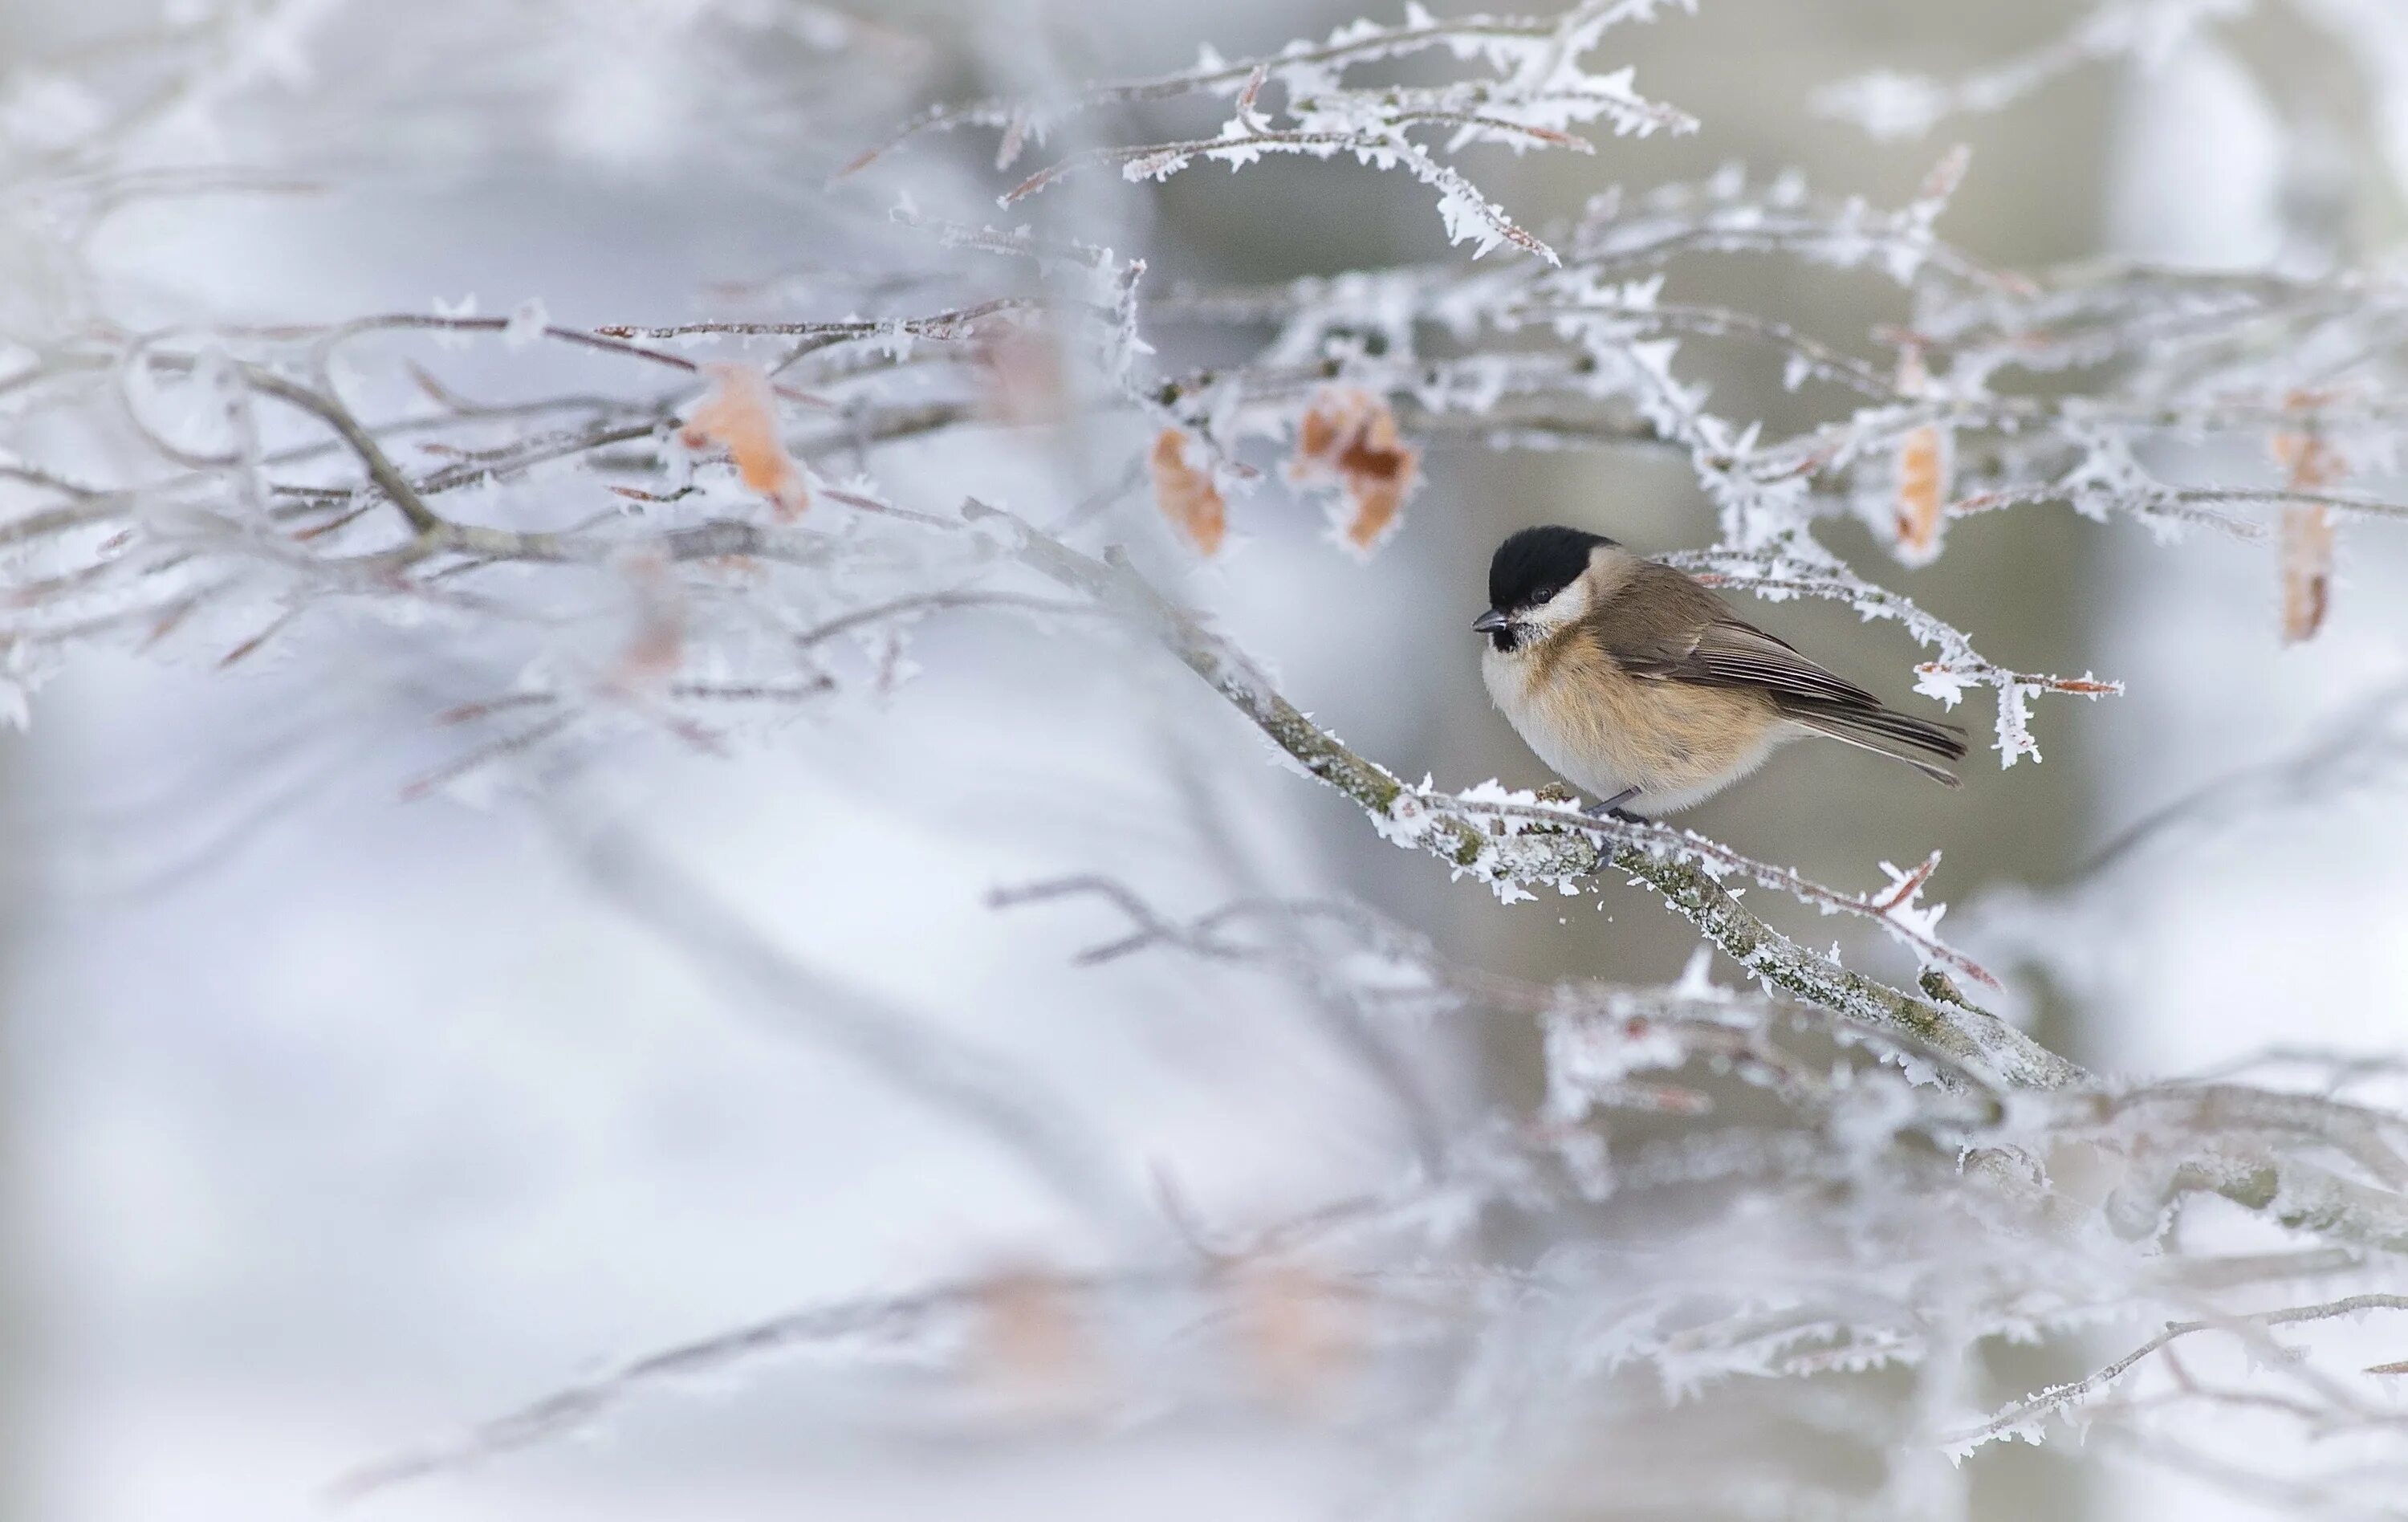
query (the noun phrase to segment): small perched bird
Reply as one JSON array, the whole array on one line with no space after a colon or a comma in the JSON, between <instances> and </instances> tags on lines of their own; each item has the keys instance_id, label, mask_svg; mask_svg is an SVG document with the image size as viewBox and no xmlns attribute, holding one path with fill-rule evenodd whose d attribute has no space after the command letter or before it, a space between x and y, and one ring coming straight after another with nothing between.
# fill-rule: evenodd
<instances>
[{"instance_id":1,"label":"small perched bird","mask_svg":"<svg viewBox=\"0 0 2408 1522\"><path fill-rule=\"evenodd\" d=\"M1661 815L1693 805L1750 773L1780 744L1802 735L1823 735L1900 760L1948 786L1959 785L1955 774L1919 756L1957 759L1967 752L1963 729L1898 712L1777 639L1735 617L1714 594L1677 568L1643 559L1611 538L1560 525L1517 531L1498 548L1489 569L1489 608L1470 626L1489 639L1481 665L1489 694L1524 740L1563 778L1603 800L1598 810L1625 819Z\"/></svg>"}]
</instances>

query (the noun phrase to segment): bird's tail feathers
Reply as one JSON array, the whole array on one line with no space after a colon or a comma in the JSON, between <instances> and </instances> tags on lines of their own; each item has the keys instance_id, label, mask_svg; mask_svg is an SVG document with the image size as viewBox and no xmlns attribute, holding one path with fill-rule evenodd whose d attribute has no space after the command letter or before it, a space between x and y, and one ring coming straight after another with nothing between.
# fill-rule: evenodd
<instances>
[{"instance_id":1,"label":"bird's tail feathers","mask_svg":"<svg viewBox=\"0 0 2408 1522\"><path fill-rule=\"evenodd\" d=\"M1955 761L1968 754L1966 730L1955 725L1942 724L1886 709L1816 703L1784 704L1784 716L1802 728L1904 762L1928 777L1952 788L1962 784L1953 772L1919 758L1917 752Z\"/></svg>"}]
</instances>

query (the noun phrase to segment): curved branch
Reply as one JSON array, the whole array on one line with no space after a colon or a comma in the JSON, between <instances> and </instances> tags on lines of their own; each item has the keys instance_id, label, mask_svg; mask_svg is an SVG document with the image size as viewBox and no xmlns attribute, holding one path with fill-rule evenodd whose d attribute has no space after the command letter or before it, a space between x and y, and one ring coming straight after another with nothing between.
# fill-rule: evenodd
<instances>
[{"instance_id":1,"label":"curved branch","mask_svg":"<svg viewBox=\"0 0 2408 1522\"><path fill-rule=\"evenodd\" d=\"M1070 549L1000 510L971 501L965 516L1011 525L1022 560L1048 577L1128 612L1251 721L1304 771L1354 801L1388 839L1425 849L1456 868L1495 883L1565 882L1615 869L1649 886L1704 936L1768 986L1853 1019L1902 1032L2005 1085L2049 1089L2086 1084L2090 1075L1991 1013L1961 1001L1944 977L1926 974L1927 999L1856 973L1802 947L1742 907L1703 864L1672 856L1689 839L1665 826L1622 825L1533 807L1518 827L1506 827L1502 808L1493 834L1462 799L1407 785L1387 769L1351 750L1289 703L1236 649L1187 612L1164 599L1125 566L1097 561Z\"/></svg>"}]
</instances>

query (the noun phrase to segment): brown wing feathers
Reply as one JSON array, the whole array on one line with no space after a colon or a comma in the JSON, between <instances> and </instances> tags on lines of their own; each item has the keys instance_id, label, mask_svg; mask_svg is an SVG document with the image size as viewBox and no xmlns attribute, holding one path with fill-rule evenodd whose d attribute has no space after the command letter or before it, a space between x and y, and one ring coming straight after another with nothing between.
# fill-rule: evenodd
<instances>
[{"instance_id":1,"label":"brown wing feathers","mask_svg":"<svg viewBox=\"0 0 2408 1522\"><path fill-rule=\"evenodd\" d=\"M1734 617L1714 595L1672 567L1643 562L1619 594L1591 615L1599 642L1632 675L1713 686L1761 689L1784 716L1817 732L1903 759L1954 786L1951 775L1898 753L1903 747L1955 760L1967 753L1964 730L1889 710L1870 692L1832 673L1782 640Z\"/></svg>"},{"instance_id":2,"label":"brown wing feathers","mask_svg":"<svg viewBox=\"0 0 2408 1522\"><path fill-rule=\"evenodd\" d=\"M1793 696L1811 701L1879 708L1879 699L1868 691L1833 674L1773 636L1725 615L1699 631L1689 663L1694 673L1685 679L1717 684L1760 685L1772 691L1776 696Z\"/></svg>"}]
</instances>

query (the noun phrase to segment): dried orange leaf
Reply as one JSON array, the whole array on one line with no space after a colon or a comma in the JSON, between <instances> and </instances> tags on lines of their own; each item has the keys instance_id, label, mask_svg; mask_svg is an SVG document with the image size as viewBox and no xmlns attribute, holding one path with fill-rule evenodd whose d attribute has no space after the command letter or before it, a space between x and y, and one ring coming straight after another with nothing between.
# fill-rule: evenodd
<instances>
[{"instance_id":1,"label":"dried orange leaf","mask_svg":"<svg viewBox=\"0 0 2408 1522\"><path fill-rule=\"evenodd\" d=\"M2315 504L2291 504L2284 510L2281 535L2282 624L2285 641L2296 643L2310 639L2319 631L2329 610L2333 563L2334 529L2328 509Z\"/></svg>"},{"instance_id":2,"label":"dried orange leaf","mask_svg":"<svg viewBox=\"0 0 2408 1522\"><path fill-rule=\"evenodd\" d=\"M1900 444L1897 463L1897 495L1894 506L1894 548L1899 559L1909 565L1925 565L1936 558L1940 550L1943 510L1949 494L1953 450L1951 436L1938 425L1928 424L1913 430Z\"/></svg>"},{"instance_id":3,"label":"dried orange leaf","mask_svg":"<svg viewBox=\"0 0 2408 1522\"><path fill-rule=\"evenodd\" d=\"M1186 434L1175 427L1164 429L1156 438L1148 459L1158 509L1199 553L1209 558L1218 553L1226 535L1226 506L1209 470L1199 470L1188 461Z\"/></svg>"},{"instance_id":4,"label":"dried orange leaf","mask_svg":"<svg viewBox=\"0 0 2408 1522\"><path fill-rule=\"evenodd\" d=\"M646 553L629 557L623 566L633 606L632 630L610 678L620 690L635 692L658 690L681 669L686 653L687 619L682 592L666 561L656 553Z\"/></svg>"},{"instance_id":5,"label":"dried orange leaf","mask_svg":"<svg viewBox=\"0 0 2408 1522\"><path fill-rule=\"evenodd\" d=\"M1336 487L1345 507L1333 523L1342 541L1363 555L1374 552L1400 524L1402 505L1419 484L1417 450L1403 441L1393 411L1385 401L1357 387L1327 387L1316 395L1298 424L1295 452L1286 467L1286 477L1297 485Z\"/></svg>"},{"instance_id":6,"label":"dried orange leaf","mask_svg":"<svg viewBox=\"0 0 2408 1522\"><path fill-rule=\"evenodd\" d=\"M995 1394L1020 1407L1039 1409L1076 1402L1099 1374L1097 1353L1068 1284L1040 1272L1010 1271L980 1285L973 1300L978 1317L972 1352L975 1369Z\"/></svg>"},{"instance_id":7,"label":"dried orange leaf","mask_svg":"<svg viewBox=\"0 0 2408 1522\"><path fill-rule=\"evenodd\" d=\"M810 506L810 496L807 475L784 446L778 425L775 398L768 378L757 366L741 363L713 363L701 367L713 385L686 417L680 439L692 450L715 444L727 450L744 484L771 502L781 521L793 521Z\"/></svg>"},{"instance_id":8,"label":"dried orange leaf","mask_svg":"<svg viewBox=\"0 0 2408 1522\"><path fill-rule=\"evenodd\" d=\"M1353 1330L1344 1317L1341 1288L1301 1266L1283 1262L1249 1265L1235 1276L1235 1325L1266 1396L1291 1409L1303 1409L1325 1394L1356 1351Z\"/></svg>"},{"instance_id":9,"label":"dried orange leaf","mask_svg":"<svg viewBox=\"0 0 2408 1522\"><path fill-rule=\"evenodd\" d=\"M2344 475L2344 467L2336 452L2321 438L2309 433L2284 432L2274 435L2271 446L2275 460L2286 468L2289 487L2296 491L2313 491L2332 485Z\"/></svg>"},{"instance_id":10,"label":"dried orange leaf","mask_svg":"<svg viewBox=\"0 0 2408 1522\"><path fill-rule=\"evenodd\" d=\"M1003 333L988 345L981 409L985 415L1007 425L1033 425L1059 423L1067 416L1066 383L1059 347L1048 335L1013 328Z\"/></svg>"},{"instance_id":11,"label":"dried orange leaf","mask_svg":"<svg viewBox=\"0 0 2408 1522\"><path fill-rule=\"evenodd\" d=\"M2335 533L2329 510L2315 503L2292 503L2284 510L2280 540L2281 616L2284 639L2293 644L2312 639L2320 629L2329 609ZM2272 454L2286 470L2290 490L2312 493L2333 485L2344 474L2345 466L2338 452L2316 432L2304 430L2279 432L2271 440ZM2315 407L2321 398L2311 393L2297 393L2288 401L2294 409Z\"/></svg>"}]
</instances>

